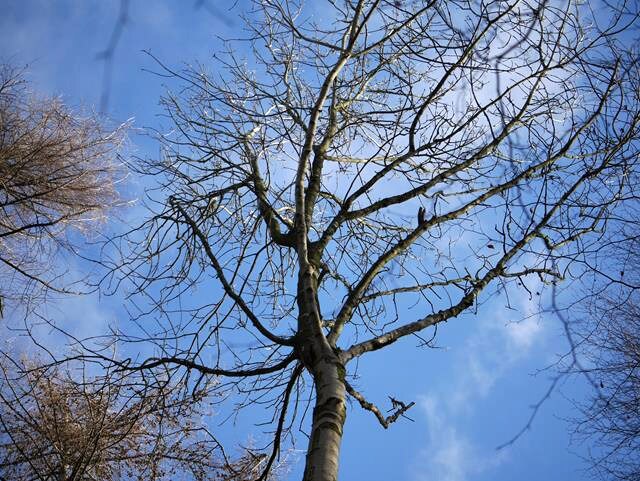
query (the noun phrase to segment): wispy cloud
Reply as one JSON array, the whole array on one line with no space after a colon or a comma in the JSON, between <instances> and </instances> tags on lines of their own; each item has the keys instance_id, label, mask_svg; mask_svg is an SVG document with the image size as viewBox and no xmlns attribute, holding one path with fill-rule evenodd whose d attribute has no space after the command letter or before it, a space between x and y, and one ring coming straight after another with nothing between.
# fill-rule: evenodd
<instances>
[{"instance_id":1,"label":"wispy cloud","mask_svg":"<svg viewBox=\"0 0 640 481\"><path fill-rule=\"evenodd\" d=\"M458 428L451 418L451 413L443 399L436 396L431 396L420 399L420 405L426 416L429 428L429 444L421 451L420 462L415 465L415 480L466 481L500 464L506 459L507 453L494 451L490 453L473 444L467 435Z\"/></svg>"},{"instance_id":2,"label":"wispy cloud","mask_svg":"<svg viewBox=\"0 0 640 481\"><path fill-rule=\"evenodd\" d=\"M444 481L469 481L488 471L495 469L509 459L509 449L496 451L496 445L481 444L479 435L466 425L470 420L482 415L478 406L498 389L500 382L523 361L544 338L545 329L538 316L536 300L520 294L516 299L511 298L511 303L518 311L502 309L499 298L485 305L477 317L477 321L463 345L451 353L453 366L446 376L447 382L441 382L419 400L419 405L425 415L428 442L421 451L413 466L412 472L414 481L438 479Z\"/></svg>"}]
</instances>

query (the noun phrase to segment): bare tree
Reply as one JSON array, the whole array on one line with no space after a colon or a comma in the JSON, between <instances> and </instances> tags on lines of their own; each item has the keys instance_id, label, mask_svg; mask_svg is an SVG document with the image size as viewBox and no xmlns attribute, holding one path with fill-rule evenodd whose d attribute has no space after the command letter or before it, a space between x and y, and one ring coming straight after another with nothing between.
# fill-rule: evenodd
<instances>
[{"instance_id":1,"label":"bare tree","mask_svg":"<svg viewBox=\"0 0 640 481\"><path fill-rule=\"evenodd\" d=\"M116 182L122 177L116 157L116 153L123 140L123 128L107 131L97 117L76 115L57 98L40 98L31 93L24 77L24 72L6 65L0 65L0 285L0 306L3 299L23 300L38 289L62 291L69 286L59 281L63 272L52 267L52 256L60 247L70 248L72 244L68 241L69 227L85 232L96 221L103 220L109 208L117 202Z\"/></svg>"},{"instance_id":2,"label":"bare tree","mask_svg":"<svg viewBox=\"0 0 640 481\"><path fill-rule=\"evenodd\" d=\"M248 451L232 462L205 426L199 403L208 395L205 387L191 393L188 404L179 396L180 386L170 384L156 377L142 380L112 372L89 378L82 368L78 373L66 366L44 367L31 361L17 363L3 357L0 384L0 479L19 481L35 480L68 481L93 480L115 481L120 480L217 480L240 481L251 479L265 456Z\"/></svg>"},{"instance_id":3,"label":"bare tree","mask_svg":"<svg viewBox=\"0 0 640 481\"><path fill-rule=\"evenodd\" d=\"M637 168L640 115L638 60L627 48L628 33L637 23L636 5L621 2L609 17L591 12L589 1L330 1L304 8L294 1L264 0L255 3L257 19L248 17L249 38L216 58L216 75L190 68L179 72L161 64L164 72L182 81L181 89L163 99L172 130L160 133L164 155L142 162L138 168L157 184L149 193L150 219L112 243L125 255L106 262L114 272L105 280L113 290L126 281L135 299L132 324L120 333L120 340L154 345L155 355L116 362L121 369L144 372L161 366L172 376L196 383L212 378L241 395L236 408L267 404L272 414L272 451L261 477L265 477L308 402L313 404L304 481L335 481L348 396L373 413L385 428L412 406L394 398L390 417L355 388L355 361L410 336L426 346L438 325L464 315L472 322L474 307L494 293L518 290L528 293L572 275L572 265L583 261L620 201L636 188L627 175ZM94 349L92 355L105 360L110 356Z\"/></svg>"},{"instance_id":4,"label":"bare tree","mask_svg":"<svg viewBox=\"0 0 640 481\"><path fill-rule=\"evenodd\" d=\"M594 314L598 316L582 348L591 361L588 372L597 385L597 389L590 403L581 403L580 408L583 416L577 425L577 434L591 444L591 466L595 475L603 479L634 480L640 476L640 353L640 307L637 291L622 302L618 299L601 299Z\"/></svg>"},{"instance_id":5,"label":"bare tree","mask_svg":"<svg viewBox=\"0 0 640 481\"><path fill-rule=\"evenodd\" d=\"M581 416L572 419L577 437L589 447L591 473L598 478L612 480L632 480L640 478L640 331L640 238L638 234L639 205L637 197L628 197L617 210L615 219L611 220L607 235L602 238L597 254L590 260L583 290L584 296L575 307L580 307L571 318L571 344L580 362L567 371L586 376L593 388L588 400L575 401ZM630 180L636 184L639 176L635 175Z\"/></svg>"}]
</instances>

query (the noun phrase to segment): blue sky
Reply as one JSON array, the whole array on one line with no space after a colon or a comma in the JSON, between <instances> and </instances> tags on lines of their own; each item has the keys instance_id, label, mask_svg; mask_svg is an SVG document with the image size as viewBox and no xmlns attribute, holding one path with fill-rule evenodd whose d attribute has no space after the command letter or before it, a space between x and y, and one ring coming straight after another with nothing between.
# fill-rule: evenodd
<instances>
[{"instance_id":1,"label":"blue sky","mask_svg":"<svg viewBox=\"0 0 640 481\"><path fill-rule=\"evenodd\" d=\"M437 349L417 349L415 340L408 339L367 357L359 364L357 387L384 406L388 395L418 404L408 414L414 421L400 420L385 432L371 415L355 406L348 412L341 462L341 479L428 481L540 480L559 481L582 479L584 446L570 444L569 425L563 420L573 414L572 398L580 398L585 389L579 380L564 381L543 406L530 429L513 445L497 452L496 447L508 440L524 426L534 404L547 391L553 371L537 372L555 361L567 349L558 320L551 316L537 316L538 300L522 296L512 300L518 311L507 310L503 299L496 298L482 305L476 314L462 316L439 328ZM96 56L106 48L118 14L119 1L96 1L0 0L3 14L0 20L0 57L17 65L27 65L34 90L50 95L61 95L68 104L84 108L100 108L104 64ZM130 0L128 20L116 49L107 115L116 123L132 119L135 128L157 127L161 110L157 101L164 90L163 79L148 72L155 63L141 51L148 50L168 65L199 62L216 71L212 53L221 48L219 37L236 37L242 24L237 16L248 8L244 1L238 1L230 11L210 0L224 18L190 0L185 2ZM120 299L93 297L63 301L54 308L57 317L74 331L85 335L96 333L123 314ZM241 425L219 427L229 439L246 440L251 433L251 421L265 415L256 412ZM132 131L130 151L140 156L154 155L159 149L151 140ZM293 466L289 479L300 479L300 464ZM307 440L301 435L295 448L304 450ZM302 451L294 451L291 458L302 457ZM259 439L258 428L252 434ZM73 267L82 271L82 264Z\"/></svg>"}]
</instances>

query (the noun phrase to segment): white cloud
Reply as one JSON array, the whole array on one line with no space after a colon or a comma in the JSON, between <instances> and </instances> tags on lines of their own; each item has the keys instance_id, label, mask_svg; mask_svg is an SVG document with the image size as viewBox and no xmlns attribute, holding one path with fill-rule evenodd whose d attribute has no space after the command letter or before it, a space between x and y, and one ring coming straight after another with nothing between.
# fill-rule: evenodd
<instances>
[{"instance_id":1,"label":"white cloud","mask_svg":"<svg viewBox=\"0 0 640 481\"><path fill-rule=\"evenodd\" d=\"M512 348L520 351L524 350L525 352L529 350L537 339L542 333L542 325L537 317L530 317L518 322L511 323L506 325L506 334L512 345Z\"/></svg>"},{"instance_id":2,"label":"white cloud","mask_svg":"<svg viewBox=\"0 0 640 481\"><path fill-rule=\"evenodd\" d=\"M413 480L418 481L436 479L446 481L470 481L482 473L497 467L508 459L509 449L497 451L494 445L484 446L473 435L471 429L464 425L466 421L480 415L477 406L494 393L502 380L530 354L535 346L543 339L545 330L536 313L536 302L524 293L515 298L511 296L511 304L518 311L503 309L499 298L483 307L476 317L475 326L462 346L452 351L453 355L451 372L444 375L445 382L431 387L431 391L420 399L419 404L425 414L428 443L421 451L413 467Z\"/></svg>"},{"instance_id":3,"label":"white cloud","mask_svg":"<svg viewBox=\"0 0 640 481\"><path fill-rule=\"evenodd\" d=\"M440 481L468 481L475 476L501 464L506 459L507 453L503 450L502 452L482 450L475 446L465 434L452 422L451 411L446 404L432 396L419 399L419 405L425 414L429 428L429 444L421 453L421 461L414 466L414 481L424 481L436 479Z\"/></svg>"}]
</instances>

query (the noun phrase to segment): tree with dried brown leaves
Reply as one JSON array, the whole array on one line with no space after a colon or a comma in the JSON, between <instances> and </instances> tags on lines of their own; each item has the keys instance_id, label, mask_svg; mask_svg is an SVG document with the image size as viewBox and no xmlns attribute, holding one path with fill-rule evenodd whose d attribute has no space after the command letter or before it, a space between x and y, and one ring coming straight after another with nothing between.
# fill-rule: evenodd
<instances>
[{"instance_id":1,"label":"tree with dried brown leaves","mask_svg":"<svg viewBox=\"0 0 640 481\"><path fill-rule=\"evenodd\" d=\"M60 249L71 249L72 245L68 238L71 228L86 233L94 229L96 223L104 220L108 210L118 203L116 184L123 174L117 159L117 152L123 141L124 129L106 130L99 118L93 115L79 115L64 105L60 99L39 97L32 93L22 71L6 65L0 65L0 286L0 303L7 300L26 301L31 295L48 291L63 292L70 287L64 282L64 269L55 269L52 256Z\"/></svg>"},{"instance_id":2,"label":"tree with dried brown leaves","mask_svg":"<svg viewBox=\"0 0 640 481\"><path fill-rule=\"evenodd\" d=\"M427 347L434 329L461 316L472 322L474 307L497 291L531 293L572 275L575 263L584 261L619 202L638 187L627 180L637 167L640 135L640 94L637 56L626 47L638 17L631 4L619 1L604 24L585 1L440 1L342 0L307 6L292 1L264 0L254 3L259 21L248 22L249 38L241 44L249 60L233 49L216 57L216 76L201 70L176 71L164 66L163 77L174 76L183 85L163 100L172 129L162 134L163 155L138 166L157 186L149 192L151 215L142 225L112 243L125 255L113 259L110 288L127 282L135 299L132 323L118 335L122 342L146 343L156 354L122 361L94 349L89 356L138 373L162 366L171 377L199 382L218 378L220 388L242 395L234 409L266 404L272 410L271 453L261 477L266 477L284 443L312 404L304 481L336 481L348 396L374 415L384 427L404 416L411 403L394 399L389 417L356 387L356 366L371 353L412 337Z\"/></svg>"},{"instance_id":3,"label":"tree with dried brown leaves","mask_svg":"<svg viewBox=\"0 0 640 481\"><path fill-rule=\"evenodd\" d=\"M180 395L180 386L172 385L158 378L147 378L144 384L138 379L112 372L89 378L82 369L72 369L68 366L42 366L31 361L17 362L2 358L0 376L0 479L16 481L96 481L141 480L244 481L254 478L265 456L248 451L232 462L209 431L200 412L207 390L203 388L191 393L188 403Z\"/></svg>"}]
</instances>

